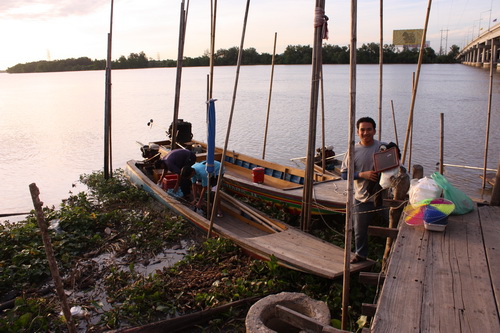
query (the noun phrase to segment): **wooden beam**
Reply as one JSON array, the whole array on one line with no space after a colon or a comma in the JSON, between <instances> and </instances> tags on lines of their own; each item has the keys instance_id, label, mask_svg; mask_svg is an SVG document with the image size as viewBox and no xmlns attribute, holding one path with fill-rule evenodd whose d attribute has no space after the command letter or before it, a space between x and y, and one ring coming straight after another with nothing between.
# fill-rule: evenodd
<instances>
[{"instance_id":1,"label":"wooden beam","mask_svg":"<svg viewBox=\"0 0 500 333\"><path fill-rule=\"evenodd\" d=\"M397 237L398 233L398 229L394 228L381 227L375 226L369 226L368 230L368 234L372 236L385 237L389 237L394 239Z\"/></svg>"},{"instance_id":2,"label":"wooden beam","mask_svg":"<svg viewBox=\"0 0 500 333\"><path fill-rule=\"evenodd\" d=\"M309 317L291 309L278 304L275 308L275 314L277 318L290 325L300 329L305 330L309 332L319 332L342 333L346 333L349 331L340 330L332 327L328 325L325 325L313 318Z\"/></svg>"},{"instance_id":3,"label":"wooden beam","mask_svg":"<svg viewBox=\"0 0 500 333\"><path fill-rule=\"evenodd\" d=\"M364 284L371 285L380 285L384 283L386 276L385 274L381 273L364 272L360 272L359 277L359 281Z\"/></svg>"},{"instance_id":4,"label":"wooden beam","mask_svg":"<svg viewBox=\"0 0 500 333\"><path fill-rule=\"evenodd\" d=\"M375 315L377 309L377 305L375 304L373 304L363 303L361 313L364 315L372 317Z\"/></svg>"}]
</instances>

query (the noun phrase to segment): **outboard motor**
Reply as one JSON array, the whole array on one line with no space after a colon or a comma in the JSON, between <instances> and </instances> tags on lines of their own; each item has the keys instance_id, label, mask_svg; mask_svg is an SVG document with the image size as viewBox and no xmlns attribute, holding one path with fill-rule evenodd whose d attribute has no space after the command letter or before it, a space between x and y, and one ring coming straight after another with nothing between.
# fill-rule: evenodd
<instances>
[{"instance_id":1,"label":"outboard motor","mask_svg":"<svg viewBox=\"0 0 500 333\"><path fill-rule=\"evenodd\" d=\"M158 154L159 150L159 146L157 144L151 143L153 144L145 145L141 147L142 157L146 159L149 159L153 157Z\"/></svg>"},{"instance_id":2,"label":"outboard motor","mask_svg":"<svg viewBox=\"0 0 500 333\"><path fill-rule=\"evenodd\" d=\"M191 141L193 137L192 130L192 125L190 122L186 122L182 119L178 119L177 122L177 132L176 141L180 143L184 143L189 142ZM173 121L169 127L167 134L168 133L168 138L172 138L172 130L174 123Z\"/></svg>"}]
</instances>

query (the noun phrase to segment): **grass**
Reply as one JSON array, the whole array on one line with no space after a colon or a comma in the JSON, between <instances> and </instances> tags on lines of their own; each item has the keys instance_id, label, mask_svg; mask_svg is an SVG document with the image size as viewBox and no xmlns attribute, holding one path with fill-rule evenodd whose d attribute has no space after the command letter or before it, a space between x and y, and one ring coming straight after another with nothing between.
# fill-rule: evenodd
<instances>
[{"instance_id":1,"label":"grass","mask_svg":"<svg viewBox=\"0 0 500 333\"><path fill-rule=\"evenodd\" d=\"M332 326L340 327L342 300L342 281L326 279L282 268L273 260L266 262L251 259L230 241L217 238L205 240L203 235L179 217L172 215L146 194L130 185L121 170L117 170L112 179L105 181L101 172L81 176L80 181L88 187L88 191L73 194L57 208L44 207L45 218L51 225L51 240L71 306L80 306L81 310L77 319L78 331L97 332L126 327L142 325L171 317L192 313L255 296L261 297L283 291L304 293L312 298L326 302L332 312ZM31 216L25 221L0 225L0 295L11 296L0 299L3 309L0 313L0 332L62 332L67 330L60 313L61 309L54 292L42 293L51 283L50 273L35 217ZM214 317L191 331L216 332L245 332L244 321L248 307L239 307ZM376 289L359 284L353 275L350 291L350 331L357 331L362 303L372 303ZM342 218L313 222L315 235L340 245L343 241L343 225ZM143 269L165 252L188 253L177 263L146 274ZM267 211L292 224L297 220L270 206ZM373 253L383 253L383 242L373 240Z\"/></svg>"}]
</instances>

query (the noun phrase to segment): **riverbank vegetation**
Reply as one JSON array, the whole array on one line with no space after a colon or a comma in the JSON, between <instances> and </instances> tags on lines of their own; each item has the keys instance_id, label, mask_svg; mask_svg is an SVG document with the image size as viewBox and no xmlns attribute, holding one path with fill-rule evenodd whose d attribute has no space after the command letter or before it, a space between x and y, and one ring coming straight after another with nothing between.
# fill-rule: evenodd
<instances>
[{"instance_id":1,"label":"riverbank vegetation","mask_svg":"<svg viewBox=\"0 0 500 333\"><path fill-rule=\"evenodd\" d=\"M342 279L334 281L282 268L273 260L266 262L251 259L230 241L218 238L206 239L203 234L179 217L172 215L144 192L130 185L120 169L106 182L101 171L81 176L80 181L88 187L88 191L72 194L57 208L44 207L44 215L49 226L51 240L69 302L72 307L79 332L97 332L140 325L197 312L248 298L260 297L285 291L304 293L314 299L327 302L332 314L332 325L339 327L342 302ZM35 217L30 215L24 222L0 224L0 298L0 332L64 332L66 328L50 276L49 268ZM231 308L184 331L189 332L245 332L244 321L249 305ZM361 303L373 303L376 290L357 283L357 278L353 276L350 289L350 331L356 331L365 318L360 315ZM339 245L343 240L343 220L317 223L313 233ZM374 252L380 253L384 242L373 243ZM287 217L289 223L294 223L294 218ZM261 207L272 213L273 208Z\"/></svg>"},{"instance_id":2,"label":"riverbank vegetation","mask_svg":"<svg viewBox=\"0 0 500 333\"><path fill-rule=\"evenodd\" d=\"M106 60L92 60L86 56L81 58L49 61L39 61L15 65L7 69L7 73L57 72L62 71L104 70L106 66ZM155 60L147 56L143 51L139 53L132 53L127 57L121 56L111 64L111 68L116 69L151 68L162 67L176 67L177 60ZM295 64L311 64L312 58L312 47L308 45L288 45L284 52L275 56L275 63L288 65ZM418 48L398 48L391 44L385 44L383 58L385 64L408 63L417 63L419 54ZM349 47L329 44L323 44L323 64L348 64L350 57ZM379 43L367 43L357 49L357 63L362 64L379 64ZM423 63L457 63L455 58L459 51L459 47L454 44L446 55L437 55L433 49L429 47L425 48ZM243 65L269 65L272 61L272 55L268 53L258 53L255 48L248 48L243 50L242 61ZM219 49L214 56L214 66L236 65L238 56L238 46L227 49ZM206 51L203 56L192 58L187 56L183 60L183 67L209 66L209 55Z\"/></svg>"}]
</instances>

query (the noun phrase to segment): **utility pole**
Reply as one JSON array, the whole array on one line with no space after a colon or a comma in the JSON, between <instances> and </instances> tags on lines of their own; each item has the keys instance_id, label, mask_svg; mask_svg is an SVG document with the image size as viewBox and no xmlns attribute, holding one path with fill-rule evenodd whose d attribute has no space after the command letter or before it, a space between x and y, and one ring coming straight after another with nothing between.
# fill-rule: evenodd
<instances>
[{"instance_id":1,"label":"utility pole","mask_svg":"<svg viewBox=\"0 0 500 333\"><path fill-rule=\"evenodd\" d=\"M441 31L440 29L441 34L440 47L439 55L442 55L447 53L447 47L448 31L450 30L446 29L447 30L442 29ZM442 47L443 40L444 38L445 40L445 46L444 51ZM443 32L446 32L446 36L443 38Z\"/></svg>"},{"instance_id":2,"label":"utility pole","mask_svg":"<svg viewBox=\"0 0 500 333\"><path fill-rule=\"evenodd\" d=\"M447 43L448 39L448 31L450 30L446 29L445 31L446 31L445 46L445 50L448 51Z\"/></svg>"},{"instance_id":3,"label":"utility pole","mask_svg":"<svg viewBox=\"0 0 500 333\"><path fill-rule=\"evenodd\" d=\"M445 30L440 30L441 35L440 38L440 42L439 55L442 55L443 53L442 45L443 37L443 31Z\"/></svg>"}]
</instances>

